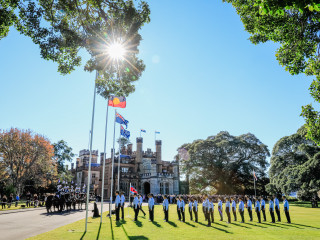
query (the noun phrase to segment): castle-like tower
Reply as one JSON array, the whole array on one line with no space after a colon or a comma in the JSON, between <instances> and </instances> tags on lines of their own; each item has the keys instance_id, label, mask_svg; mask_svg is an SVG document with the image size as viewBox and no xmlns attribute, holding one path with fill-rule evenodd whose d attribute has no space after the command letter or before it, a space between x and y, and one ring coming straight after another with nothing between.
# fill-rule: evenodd
<instances>
[{"instance_id":1,"label":"castle-like tower","mask_svg":"<svg viewBox=\"0 0 320 240\"><path fill-rule=\"evenodd\" d=\"M130 183L133 187L137 189L139 193L144 194L152 193L155 194L179 194L179 178L178 163L175 161L163 161L161 152L162 143L160 139L155 142L156 148L156 152L152 152L150 148L143 152L143 138L139 137L136 140L136 151L132 152L132 144L127 145L129 146L121 148L120 173L120 184L118 187L118 167L119 155L115 156L114 167L114 187L113 192L117 190L124 191L126 196L128 196ZM110 196L111 181L112 157L106 160L105 179L104 190L105 198L109 198ZM102 185L100 180L100 186L98 192L101 192ZM101 154L101 167L103 162L103 154ZM100 175L102 177L102 167Z\"/></svg>"}]
</instances>

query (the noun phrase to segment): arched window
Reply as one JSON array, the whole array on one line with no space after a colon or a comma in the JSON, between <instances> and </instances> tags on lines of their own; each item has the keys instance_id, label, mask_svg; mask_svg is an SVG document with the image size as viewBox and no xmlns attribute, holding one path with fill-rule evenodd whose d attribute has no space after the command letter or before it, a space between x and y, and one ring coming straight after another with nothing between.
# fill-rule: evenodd
<instances>
[{"instance_id":1,"label":"arched window","mask_svg":"<svg viewBox=\"0 0 320 240\"><path fill-rule=\"evenodd\" d=\"M165 194L169 194L169 183L167 183L169 182L165 183Z\"/></svg>"},{"instance_id":2,"label":"arched window","mask_svg":"<svg viewBox=\"0 0 320 240\"><path fill-rule=\"evenodd\" d=\"M164 194L164 185L161 181L160 186L160 194Z\"/></svg>"}]
</instances>

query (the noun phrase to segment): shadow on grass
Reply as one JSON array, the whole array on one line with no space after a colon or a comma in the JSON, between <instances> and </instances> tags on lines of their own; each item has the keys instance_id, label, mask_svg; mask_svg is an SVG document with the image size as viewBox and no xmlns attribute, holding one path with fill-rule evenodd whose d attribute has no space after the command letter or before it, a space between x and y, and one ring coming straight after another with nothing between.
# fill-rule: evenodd
<instances>
[{"instance_id":1,"label":"shadow on grass","mask_svg":"<svg viewBox=\"0 0 320 240\"><path fill-rule=\"evenodd\" d=\"M279 221L278 225L289 227L293 228L302 229L303 229L303 228L296 226L293 225L291 224L280 223Z\"/></svg>"},{"instance_id":2,"label":"shadow on grass","mask_svg":"<svg viewBox=\"0 0 320 240\"><path fill-rule=\"evenodd\" d=\"M97 236L96 239L97 240L99 239L101 228L102 223L100 221L100 223Z\"/></svg>"},{"instance_id":3,"label":"shadow on grass","mask_svg":"<svg viewBox=\"0 0 320 240\"><path fill-rule=\"evenodd\" d=\"M157 227L161 227L160 223L159 225L158 222L154 221L153 221L152 224L153 224Z\"/></svg>"},{"instance_id":4,"label":"shadow on grass","mask_svg":"<svg viewBox=\"0 0 320 240\"><path fill-rule=\"evenodd\" d=\"M236 223L234 222L232 223L231 224L236 226L245 228L250 229L252 228Z\"/></svg>"},{"instance_id":5,"label":"shadow on grass","mask_svg":"<svg viewBox=\"0 0 320 240\"><path fill-rule=\"evenodd\" d=\"M276 224L266 223L265 222L262 224L270 226L275 227L281 228L288 229L288 228L280 226Z\"/></svg>"},{"instance_id":6,"label":"shadow on grass","mask_svg":"<svg viewBox=\"0 0 320 240\"><path fill-rule=\"evenodd\" d=\"M227 228L229 227L227 226L226 226L220 223L217 222L213 223Z\"/></svg>"},{"instance_id":7,"label":"shadow on grass","mask_svg":"<svg viewBox=\"0 0 320 240\"><path fill-rule=\"evenodd\" d=\"M142 227L142 225L143 225L141 221L138 220L133 222L135 223L137 227Z\"/></svg>"},{"instance_id":8,"label":"shadow on grass","mask_svg":"<svg viewBox=\"0 0 320 240\"><path fill-rule=\"evenodd\" d=\"M110 222L111 233L112 235L112 240L114 240L114 234L112 224L112 218L109 218Z\"/></svg>"},{"instance_id":9,"label":"shadow on grass","mask_svg":"<svg viewBox=\"0 0 320 240\"><path fill-rule=\"evenodd\" d=\"M86 234L86 232L84 232L80 239L81 240L83 239Z\"/></svg>"},{"instance_id":10,"label":"shadow on grass","mask_svg":"<svg viewBox=\"0 0 320 240\"><path fill-rule=\"evenodd\" d=\"M260 225L259 225L251 223L245 222L247 223L243 223L245 224L257 227L264 228L268 228ZM260 222L260 224L261 224L261 223Z\"/></svg>"},{"instance_id":11,"label":"shadow on grass","mask_svg":"<svg viewBox=\"0 0 320 240\"><path fill-rule=\"evenodd\" d=\"M129 240L147 240L150 239L146 237L141 235L137 236L129 236L123 225L121 225L122 228L124 232L128 239Z\"/></svg>"},{"instance_id":12,"label":"shadow on grass","mask_svg":"<svg viewBox=\"0 0 320 240\"><path fill-rule=\"evenodd\" d=\"M178 227L177 224L171 221L168 221L168 225L169 224L174 227Z\"/></svg>"},{"instance_id":13,"label":"shadow on grass","mask_svg":"<svg viewBox=\"0 0 320 240\"><path fill-rule=\"evenodd\" d=\"M185 224L191 226L192 227L196 227L196 226L188 222L185 222Z\"/></svg>"},{"instance_id":14,"label":"shadow on grass","mask_svg":"<svg viewBox=\"0 0 320 240\"><path fill-rule=\"evenodd\" d=\"M291 226L295 225L305 227L317 229L320 229L320 228L312 226L304 225L302 224L293 223L285 225L287 226Z\"/></svg>"},{"instance_id":15,"label":"shadow on grass","mask_svg":"<svg viewBox=\"0 0 320 240\"><path fill-rule=\"evenodd\" d=\"M211 225L211 227L218 230L223 232L232 234L232 232L230 232L224 229ZM200 225L208 227L207 225L200 222L198 222ZM220 223L219 225L221 225Z\"/></svg>"}]
</instances>

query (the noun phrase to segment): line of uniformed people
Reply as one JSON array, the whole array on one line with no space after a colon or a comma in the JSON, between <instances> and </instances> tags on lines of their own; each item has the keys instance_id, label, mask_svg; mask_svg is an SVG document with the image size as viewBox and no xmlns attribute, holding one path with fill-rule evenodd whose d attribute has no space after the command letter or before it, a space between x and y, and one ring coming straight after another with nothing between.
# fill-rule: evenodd
<instances>
[{"instance_id":1,"label":"line of uniformed people","mask_svg":"<svg viewBox=\"0 0 320 240\"><path fill-rule=\"evenodd\" d=\"M201 199L194 197L189 198L187 206L191 222L194 215L194 222L198 222L198 201L202 201L202 210L206 221L208 221L208 227L214 222L214 208L213 199L206 195ZM245 198L240 197L237 199L239 203L238 210L241 217L241 223L245 223L244 216L244 209L247 208L250 220L253 221L252 211L253 207L252 201L249 197L245 196ZM231 211L236 222L237 220L237 206L236 199L232 197L225 197L225 211L227 215L227 223L231 223ZM275 195L274 198L268 197L269 203L269 210L271 218L271 223L275 223L275 217L274 212L276 212L279 222L281 221L279 201ZM256 201L254 207L259 223L261 223L261 211L263 216L263 221L266 221L266 203L263 197L253 199ZM185 212L186 204L184 198L180 196L176 198L177 213L179 221L185 222ZM116 207L116 221L120 220L119 213L122 209L122 219L124 219L124 204L125 198L123 193L119 197L119 192L116 192L116 199L115 203ZM143 199L141 195L134 194L133 207L135 214L134 222L136 221L140 210L144 215L146 215L142 208ZM154 208L155 202L152 194L148 194L148 199L149 221L154 221ZM169 204L168 197L164 195L162 204L164 213L164 221L168 222L169 213ZM289 204L285 196L283 196L284 211L287 219L287 223L291 223L289 211ZM223 203L221 198L218 198L218 210L220 217L220 221L223 221Z\"/></svg>"}]
</instances>

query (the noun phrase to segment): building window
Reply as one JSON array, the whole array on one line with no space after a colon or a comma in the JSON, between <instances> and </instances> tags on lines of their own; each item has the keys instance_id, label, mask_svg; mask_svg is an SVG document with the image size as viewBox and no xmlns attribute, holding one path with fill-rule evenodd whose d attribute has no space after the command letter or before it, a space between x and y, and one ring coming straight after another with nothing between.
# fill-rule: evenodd
<instances>
[{"instance_id":1,"label":"building window","mask_svg":"<svg viewBox=\"0 0 320 240\"><path fill-rule=\"evenodd\" d=\"M96 178L96 174L94 172L92 175L92 179Z\"/></svg>"},{"instance_id":2,"label":"building window","mask_svg":"<svg viewBox=\"0 0 320 240\"><path fill-rule=\"evenodd\" d=\"M163 184L163 183L160 183L160 194L164 194L163 189L164 191Z\"/></svg>"},{"instance_id":3,"label":"building window","mask_svg":"<svg viewBox=\"0 0 320 240\"><path fill-rule=\"evenodd\" d=\"M165 194L169 194L169 183L165 183Z\"/></svg>"},{"instance_id":4,"label":"building window","mask_svg":"<svg viewBox=\"0 0 320 240\"><path fill-rule=\"evenodd\" d=\"M122 173L128 173L129 169L128 167L122 167L121 170Z\"/></svg>"}]
</instances>

